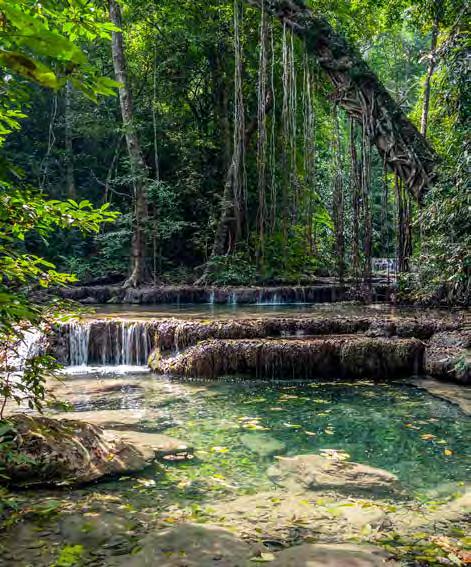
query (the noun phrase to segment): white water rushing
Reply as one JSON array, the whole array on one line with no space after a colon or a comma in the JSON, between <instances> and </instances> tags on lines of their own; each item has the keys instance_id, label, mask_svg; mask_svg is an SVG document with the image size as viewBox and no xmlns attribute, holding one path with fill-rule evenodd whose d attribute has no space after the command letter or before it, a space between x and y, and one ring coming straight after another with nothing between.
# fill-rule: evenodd
<instances>
[{"instance_id":1,"label":"white water rushing","mask_svg":"<svg viewBox=\"0 0 471 567\"><path fill-rule=\"evenodd\" d=\"M69 364L73 367L80 367L101 365L105 366L109 365L126 367L143 366L147 365L152 345L148 325L144 322L123 321L107 323L83 322L69 323L68 328Z\"/></svg>"}]
</instances>

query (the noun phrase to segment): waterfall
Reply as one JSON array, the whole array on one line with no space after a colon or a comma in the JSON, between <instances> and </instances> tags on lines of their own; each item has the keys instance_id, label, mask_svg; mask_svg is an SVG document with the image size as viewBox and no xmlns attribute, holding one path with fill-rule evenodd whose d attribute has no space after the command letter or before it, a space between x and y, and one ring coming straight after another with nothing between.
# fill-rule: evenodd
<instances>
[{"instance_id":1,"label":"waterfall","mask_svg":"<svg viewBox=\"0 0 471 567\"><path fill-rule=\"evenodd\" d=\"M213 290L211 290L209 297L209 304L213 305L215 302L215 291Z\"/></svg>"},{"instance_id":2,"label":"waterfall","mask_svg":"<svg viewBox=\"0 0 471 567\"><path fill-rule=\"evenodd\" d=\"M70 323L65 327L68 338L69 354L68 358L70 366L104 365L123 366L145 366L152 349L151 328L148 322L122 321L94 321L90 322Z\"/></svg>"},{"instance_id":3,"label":"waterfall","mask_svg":"<svg viewBox=\"0 0 471 567\"><path fill-rule=\"evenodd\" d=\"M74 323L69 323L69 358L71 366L86 366L88 362L88 355L90 332L90 324Z\"/></svg>"},{"instance_id":4,"label":"waterfall","mask_svg":"<svg viewBox=\"0 0 471 567\"><path fill-rule=\"evenodd\" d=\"M234 306L237 305L237 296L235 292L231 292L230 296L228 298L228 302L229 304Z\"/></svg>"}]
</instances>

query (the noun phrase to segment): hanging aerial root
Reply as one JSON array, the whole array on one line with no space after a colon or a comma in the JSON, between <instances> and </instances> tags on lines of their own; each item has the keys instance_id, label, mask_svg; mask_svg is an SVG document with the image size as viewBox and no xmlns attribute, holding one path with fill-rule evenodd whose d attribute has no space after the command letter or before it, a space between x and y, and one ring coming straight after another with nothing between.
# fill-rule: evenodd
<instances>
[{"instance_id":1,"label":"hanging aerial root","mask_svg":"<svg viewBox=\"0 0 471 567\"><path fill-rule=\"evenodd\" d=\"M347 42L325 19L316 15L300 0L246 0L251 4L259 7L263 4L268 13L280 19L283 25L305 40L307 50L314 56L334 87L334 95L339 104L356 120L364 120L371 143L375 144L379 152L392 171L396 172L406 184L408 189L417 201L421 200L425 191L433 181L436 175L437 156L429 144L410 121L373 72L354 49Z\"/></svg>"}]
</instances>

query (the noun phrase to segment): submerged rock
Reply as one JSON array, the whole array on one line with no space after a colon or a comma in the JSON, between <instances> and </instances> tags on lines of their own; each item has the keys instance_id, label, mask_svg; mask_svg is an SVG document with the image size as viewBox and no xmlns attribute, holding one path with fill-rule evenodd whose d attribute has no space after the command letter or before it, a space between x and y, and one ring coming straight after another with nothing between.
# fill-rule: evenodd
<instances>
[{"instance_id":1,"label":"submerged rock","mask_svg":"<svg viewBox=\"0 0 471 567\"><path fill-rule=\"evenodd\" d=\"M368 545L358 545L347 543L345 544L305 544L284 550L277 554L276 560L271 563L274 567L328 567L382 567L386 564L391 567L397 565L383 549Z\"/></svg>"},{"instance_id":2,"label":"submerged rock","mask_svg":"<svg viewBox=\"0 0 471 567\"><path fill-rule=\"evenodd\" d=\"M37 417L21 414L17 414L8 419L12 429L7 435L10 447L9 456L0 454L0 466L7 477L7 483L15 485L51 484L55 485L87 483L105 476L132 472L140 470L155 459L155 451L150 445L138 443L134 439L132 444L113 432L103 430L97 426L80 421L70 420L58 420L45 417Z\"/></svg>"},{"instance_id":3,"label":"submerged rock","mask_svg":"<svg viewBox=\"0 0 471 567\"><path fill-rule=\"evenodd\" d=\"M349 461L312 454L313 455L300 455L288 458L280 457L277 463L268 468L267 473L271 480L279 485L292 490L301 487L311 490L324 490L330 488L340 489L349 491L382 490L391 490L395 489L398 481L397 477L388 471Z\"/></svg>"},{"instance_id":4,"label":"submerged rock","mask_svg":"<svg viewBox=\"0 0 471 567\"><path fill-rule=\"evenodd\" d=\"M108 565L128 567L187 567L201 567L215 565L222 567L246 567L253 553L250 545L234 535L231 531L217 526L186 523L150 534L138 542L140 550L136 553L111 561Z\"/></svg>"},{"instance_id":5,"label":"submerged rock","mask_svg":"<svg viewBox=\"0 0 471 567\"><path fill-rule=\"evenodd\" d=\"M252 432L241 435L240 440L243 445L253 452L261 456L267 456L281 454L286 450L285 444L272 436L265 433Z\"/></svg>"},{"instance_id":6,"label":"submerged rock","mask_svg":"<svg viewBox=\"0 0 471 567\"><path fill-rule=\"evenodd\" d=\"M290 339L218 340L210 340L202 342L175 356L164 358L160 356L150 357L149 362L152 369L159 373L182 376L211 378L231 374L243 374L266 378L281 377L314 378L365 377L386 378L414 374L421 370L424 346L421 341L414 339L398 339L372 338L359 335L342 335L337 336Z\"/></svg>"},{"instance_id":7,"label":"submerged rock","mask_svg":"<svg viewBox=\"0 0 471 567\"><path fill-rule=\"evenodd\" d=\"M427 391L432 395L450 402L458 406L464 414L470 416L471 414L471 388L457 384L447 383L432 379L417 379L410 382L414 385Z\"/></svg>"}]
</instances>

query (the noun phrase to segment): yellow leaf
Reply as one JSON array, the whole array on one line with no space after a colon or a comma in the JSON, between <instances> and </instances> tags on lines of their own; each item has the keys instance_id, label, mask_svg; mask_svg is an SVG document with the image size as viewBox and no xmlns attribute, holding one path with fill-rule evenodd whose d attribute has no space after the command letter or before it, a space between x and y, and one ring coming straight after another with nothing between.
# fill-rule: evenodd
<instances>
[{"instance_id":1,"label":"yellow leaf","mask_svg":"<svg viewBox=\"0 0 471 567\"><path fill-rule=\"evenodd\" d=\"M421 439L426 440L430 440L435 439L435 436L432 434L426 433L421 435Z\"/></svg>"},{"instance_id":2,"label":"yellow leaf","mask_svg":"<svg viewBox=\"0 0 471 567\"><path fill-rule=\"evenodd\" d=\"M444 455L446 456L450 456L453 455L453 451L449 449L445 449L444 451Z\"/></svg>"}]
</instances>

